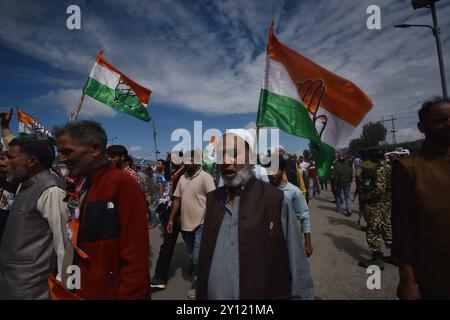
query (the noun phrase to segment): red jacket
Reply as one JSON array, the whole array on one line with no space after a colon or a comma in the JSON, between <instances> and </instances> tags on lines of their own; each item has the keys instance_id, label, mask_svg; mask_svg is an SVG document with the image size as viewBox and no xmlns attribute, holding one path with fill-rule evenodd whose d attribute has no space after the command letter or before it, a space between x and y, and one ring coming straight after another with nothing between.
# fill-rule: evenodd
<instances>
[{"instance_id":1,"label":"red jacket","mask_svg":"<svg viewBox=\"0 0 450 320\"><path fill-rule=\"evenodd\" d=\"M126 173L115 168L113 164L110 163L96 170L91 176L88 192L81 209L78 245L90 258L84 259L77 256L81 274L81 289L76 292L82 299L150 299L149 285L150 281L148 260L150 251L147 221L147 203L143 192L138 184Z\"/></svg>"}]
</instances>

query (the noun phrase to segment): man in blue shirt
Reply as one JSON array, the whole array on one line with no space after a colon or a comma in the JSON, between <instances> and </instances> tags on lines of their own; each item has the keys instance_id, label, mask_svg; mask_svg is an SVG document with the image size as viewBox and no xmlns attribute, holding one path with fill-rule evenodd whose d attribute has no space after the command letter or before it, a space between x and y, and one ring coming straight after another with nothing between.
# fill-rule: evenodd
<instances>
[{"instance_id":1,"label":"man in blue shirt","mask_svg":"<svg viewBox=\"0 0 450 320\"><path fill-rule=\"evenodd\" d=\"M279 158L279 168L269 172L269 180L271 184L278 187L284 194L285 198L289 199L295 212L296 217L301 224L302 232L304 236L305 247L305 251L308 257L312 256L313 250L311 241L310 226L310 222L309 209L305 198L303 194L300 189L285 179L286 175L284 174L286 170L286 161L281 155Z\"/></svg>"}]
</instances>

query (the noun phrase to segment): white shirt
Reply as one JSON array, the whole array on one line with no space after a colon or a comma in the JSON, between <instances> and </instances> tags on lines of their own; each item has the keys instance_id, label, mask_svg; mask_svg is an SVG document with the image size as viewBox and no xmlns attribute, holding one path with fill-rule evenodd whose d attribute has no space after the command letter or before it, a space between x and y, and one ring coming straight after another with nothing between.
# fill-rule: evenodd
<instances>
[{"instance_id":1,"label":"white shirt","mask_svg":"<svg viewBox=\"0 0 450 320\"><path fill-rule=\"evenodd\" d=\"M61 271L67 240L67 231L66 226L68 219L69 212L68 210L67 203L63 201L66 195L65 191L57 186L54 186L47 189L42 193L37 202L36 208L41 214L43 218L47 220L53 235L53 242L56 254L57 254L58 272L57 279L61 280Z\"/></svg>"},{"instance_id":2,"label":"white shirt","mask_svg":"<svg viewBox=\"0 0 450 320\"><path fill-rule=\"evenodd\" d=\"M307 172L308 167L309 169L310 164L309 162L303 161L304 162L300 163L300 167L302 172Z\"/></svg>"}]
</instances>

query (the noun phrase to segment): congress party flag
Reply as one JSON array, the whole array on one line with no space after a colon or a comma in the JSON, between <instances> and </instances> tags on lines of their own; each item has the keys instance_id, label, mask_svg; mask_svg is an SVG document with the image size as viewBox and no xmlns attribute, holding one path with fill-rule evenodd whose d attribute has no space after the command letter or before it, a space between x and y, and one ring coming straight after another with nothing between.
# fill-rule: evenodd
<instances>
[{"instance_id":1,"label":"congress party flag","mask_svg":"<svg viewBox=\"0 0 450 320\"><path fill-rule=\"evenodd\" d=\"M313 156L317 163L319 177L329 177L332 162L334 158L336 148L343 147L348 138L372 107L372 103L368 96L353 83L329 71L281 43L273 33L273 22L269 34L265 74L260 96L257 120L257 127L276 127L290 134L309 139Z\"/></svg>"},{"instance_id":2,"label":"congress party flag","mask_svg":"<svg viewBox=\"0 0 450 320\"><path fill-rule=\"evenodd\" d=\"M55 140L51 134L50 130L46 129L38 120L26 113L17 108L18 124L18 130L19 136L34 136L40 139L44 140L48 140L54 144Z\"/></svg>"},{"instance_id":3,"label":"congress party flag","mask_svg":"<svg viewBox=\"0 0 450 320\"><path fill-rule=\"evenodd\" d=\"M115 109L129 114L137 118L147 122L151 120L147 108L151 92L149 89L143 87L127 77L103 58L102 52L100 52L92 69L82 92L97 100Z\"/></svg>"}]
</instances>

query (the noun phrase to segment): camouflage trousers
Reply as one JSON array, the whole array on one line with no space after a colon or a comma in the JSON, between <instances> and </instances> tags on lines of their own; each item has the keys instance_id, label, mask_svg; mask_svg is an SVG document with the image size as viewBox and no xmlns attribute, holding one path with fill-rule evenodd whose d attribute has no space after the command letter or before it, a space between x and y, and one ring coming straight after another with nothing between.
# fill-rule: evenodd
<instances>
[{"instance_id":1,"label":"camouflage trousers","mask_svg":"<svg viewBox=\"0 0 450 320\"><path fill-rule=\"evenodd\" d=\"M368 245L370 251L382 251L383 241L387 248L391 248L392 240L391 213L391 201L380 201L375 204L366 204L365 211L365 216L367 223L366 238Z\"/></svg>"}]
</instances>

